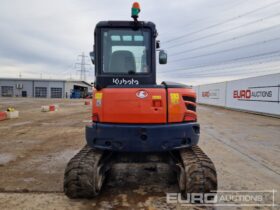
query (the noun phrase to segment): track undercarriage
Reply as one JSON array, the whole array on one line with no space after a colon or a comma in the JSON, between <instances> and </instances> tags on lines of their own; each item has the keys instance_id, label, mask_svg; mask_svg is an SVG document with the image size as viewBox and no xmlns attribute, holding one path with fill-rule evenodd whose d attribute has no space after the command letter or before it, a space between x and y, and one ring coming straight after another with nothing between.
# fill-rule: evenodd
<instances>
[{"instance_id":1,"label":"track undercarriage","mask_svg":"<svg viewBox=\"0 0 280 210\"><path fill-rule=\"evenodd\" d=\"M93 149L86 145L85 147L70 160L65 170L64 185L64 193L70 198L93 198L99 194L107 174L111 167L115 163L148 162L163 162L169 164L177 174L179 187L181 192L185 196L189 193L214 193L217 189L217 174L213 163L207 155L197 146L182 150L163 153L143 153L139 154L131 153L115 153L107 151L101 151Z\"/></svg>"}]
</instances>

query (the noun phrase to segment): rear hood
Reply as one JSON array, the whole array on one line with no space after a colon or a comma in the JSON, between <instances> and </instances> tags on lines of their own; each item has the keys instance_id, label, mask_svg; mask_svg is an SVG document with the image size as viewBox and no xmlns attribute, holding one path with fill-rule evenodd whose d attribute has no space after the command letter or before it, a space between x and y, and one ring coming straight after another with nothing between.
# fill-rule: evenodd
<instances>
[{"instance_id":1,"label":"rear hood","mask_svg":"<svg viewBox=\"0 0 280 210\"><path fill-rule=\"evenodd\" d=\"M100 122L109 123L149 123L153 124L158 123L167 123L166 102L166 88L106 88L95 93L95 97L93 97L93 113L97 114Z\"/></svg>"}]
</instances>

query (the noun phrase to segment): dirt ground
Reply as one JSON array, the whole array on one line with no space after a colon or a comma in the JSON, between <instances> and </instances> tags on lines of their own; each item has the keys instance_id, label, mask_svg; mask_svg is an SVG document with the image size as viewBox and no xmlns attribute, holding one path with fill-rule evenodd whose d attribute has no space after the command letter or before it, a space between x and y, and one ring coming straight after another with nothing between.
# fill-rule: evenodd
<instances>
[{"instance_id":1,"label":"dirt ground","mask_svg":"<svg viewBox=\"0 0 280 210\"><path fill-rule=\"evenodd\" d=\"M188 208L166 203L166 193L177 193L178 189L176 178L165 164L119 164L115 166L99 197L91 200L70 200L64 195L62 190L64 169L69 159L81 149L85 143L84 138L84 126L90 122L91 106L85 106L83 100L61 100L0 98L0 110L4 110L10 105L20 111L20 118L12 120L0 121L0 209L92 209L193 209L197 207ZM200 146L211 158L215 164L218 174L219 190L245 190L249 191L264 190L278 190L275 195L275 203L280 204L280 119L207 106L200 105L198 109L201 132ZM59 111L46 113L40 111L41 105L57 104L60 106ZM277 209L280 207L243 207L234 207L225 209ZM217 206L213 209L224 209L226 208Z\"/></svg>"}]
</instances>

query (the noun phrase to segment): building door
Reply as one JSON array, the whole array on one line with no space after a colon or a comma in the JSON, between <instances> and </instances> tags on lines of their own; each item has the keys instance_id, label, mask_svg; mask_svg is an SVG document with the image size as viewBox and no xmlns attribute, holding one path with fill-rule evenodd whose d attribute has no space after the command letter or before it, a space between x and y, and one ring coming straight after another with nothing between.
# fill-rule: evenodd
<instances>
[{"instance_id":1,"label":"building door","mask_svg":"<svg viewBox=\"0 0 280 210\"><path fill-rule=\"evenodd\" d=\"M40 98L47 98L47 87L35 87L35 97Z\"/></svg>"},{"instance_id":2,"label":"building door","mask_svg":"<svg viewBox=\"0 0 280 210\"><path fill-rule=\"evenodd\" d=\"M4 97L12 97L13 95L13 86L2 86L1 89L1 95Z\"/></svg>"},{"instance_id":3,"label":"building door","mask_svg":"<svg viewBox=\"0 0 280 210\"><path fill-rule=\"evenodd\" d=\"M51 88L51 98L62 98L62 88Z\"/></svg>"},{"instance_id":4,"label":"building door","mask_svg":"<svg viewBox=\"0 0 280 210\"><path fill-rule=\"evenodd\" d=\"M27 91L22 91L22 97L27 97Z\"/></svg>"}]
</instances>

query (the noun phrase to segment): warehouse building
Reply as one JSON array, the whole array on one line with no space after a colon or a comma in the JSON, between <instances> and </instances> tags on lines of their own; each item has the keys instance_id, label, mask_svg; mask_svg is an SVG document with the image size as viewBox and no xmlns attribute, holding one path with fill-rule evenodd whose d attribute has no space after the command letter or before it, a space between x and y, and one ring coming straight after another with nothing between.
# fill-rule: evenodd
<instances>
[{"instance_id":1,"label":"warehouse building","mask_svg":"<svg viewBox=\"0 0 280 210\"><path fill-rule=\"evenodd\" d=\"M26 79L18 78L20 79L12 78L0 78L0 97L24 97L47 98L81 98L85 97L92 92L92 85L84 81L63 80L43 79Z\"/></svg>"}]
</instances>

